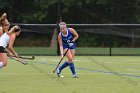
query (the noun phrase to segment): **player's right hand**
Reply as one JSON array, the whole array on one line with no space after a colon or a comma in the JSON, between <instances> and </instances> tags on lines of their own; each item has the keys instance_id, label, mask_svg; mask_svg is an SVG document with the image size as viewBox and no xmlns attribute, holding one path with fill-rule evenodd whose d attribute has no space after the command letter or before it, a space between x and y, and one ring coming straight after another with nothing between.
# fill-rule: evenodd
<instances>
[{"instance_id":1,"label":"player's right hand","mask_svg":"<svg viewBox=\"0 0 140 93\"><path fill-rule=\"evenodd\" d=\"M65 57L64 56L64 54L61 54L61 58Z\"/></svg>"},{"instance_id":2,"label":"player's right hand","mask_svg":"<svg viewBox=\"0 0 140 93\"><path fill-rule=\"evenodd\" d=\"M19 56L16 52L14 55L15 57L19 57Z\"/></svg>"}]
</instances>

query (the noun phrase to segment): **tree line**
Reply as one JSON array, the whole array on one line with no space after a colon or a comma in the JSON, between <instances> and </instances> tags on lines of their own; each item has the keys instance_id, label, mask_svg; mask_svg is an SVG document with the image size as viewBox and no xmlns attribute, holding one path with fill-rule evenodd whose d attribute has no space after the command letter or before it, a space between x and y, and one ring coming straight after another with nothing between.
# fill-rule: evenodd
<instances>
[{"instance_id":1,"label":"tree line","mask_svg":"<svg viewBox=\"0 0 140 93\"><path fill-rule=\"evenodd\" d=\"M97 24L108 23L140 23L140 0L0 0L0 13L7 12L10 22L15 23L45 23L50 24L54 23L54 25L57 21L58 15L58 2L60 2L60 8L61 16L61 20L71 24L82 24L82 23L86 24L99 23Z\"/></svg>"},{"instance_id":2,"label":"tree line","mask_svg":"<svg viewBox=\"0 0 140 93\"><path fill-rule=\"evenodd\" d=\"M0 14L3 14L5 11L8 15L8 20L12 23L16 23L41 24L56 24L58 20L58 15L62 21L64 21L69 24L97 24L124 23L130 24L135 23L140 23L140 0L0 0ZM83 34L79 33L79 34L84 37L80 37L80 41L78 45L81 46L87 45L88 46L95 46L99 47L102 46L104 47L110 45L108 44L109 39L101 39L105 37L109 38L107 37L109 36L94 36L90 34ZM121 44L127 41L122 42L124 40L120 39L116 39L114 36L113 41L115 38L114 46L121 46L120 43L121 42ZM84 43L87 38L88 40L87 44ZM88 39L89 35L93 39ZM131 44L127 45L123 45L126 46L131 46ZM60 5L60 9L59 11L58 5ZM124 39L128 41L128 38ZM105 42L106 42L108 43L104 43Z\"/></svg>"}]
</instances>

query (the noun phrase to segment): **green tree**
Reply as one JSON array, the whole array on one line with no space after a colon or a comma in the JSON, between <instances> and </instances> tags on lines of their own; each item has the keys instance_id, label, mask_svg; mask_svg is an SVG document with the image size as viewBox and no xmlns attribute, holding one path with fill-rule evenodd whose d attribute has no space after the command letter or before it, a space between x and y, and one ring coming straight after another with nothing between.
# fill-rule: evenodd
<instances>
[{"instance_id":1,"label":"green tree","mask_svg":"<svg viewBox=\"0 0 140 93\"><path fill-rule=\"evenodd\" d=\"M140 5L140 0L75 0L60 0L61 4L61 14L62 20L67 22L68 23L112 23L140 23L140 11L139 13ZM1 14L6 11L7 12L8 12L10 20L13 22L17 23L56 23L57 19L57 1L59 0L25 0L27 1L21 0L0 0L0 5L1 3L0 10Z\"/></svg>"}]
</instances>

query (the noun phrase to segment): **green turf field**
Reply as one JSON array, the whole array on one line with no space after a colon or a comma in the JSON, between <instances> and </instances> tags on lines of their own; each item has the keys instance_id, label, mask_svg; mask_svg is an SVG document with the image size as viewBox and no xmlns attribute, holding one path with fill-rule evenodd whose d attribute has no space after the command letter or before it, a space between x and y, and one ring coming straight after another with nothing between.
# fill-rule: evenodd
<instances>
[{"instance_id":1,"label":"green turf field","mask_svg":"<svg viewBox=\"0 0 140 93\"><path fill-rule=\"evenodd\" d=\"M55 55L53 56L57 55L57 48L55 47L56 48L46 47L15 47L15 51L16 50L18 54L29 55L35 54L36 55ZM110 55L110 49L109 47L107 48L87 47L77 47L76 50L76 55ZM112 55L119 55L117 54L122 55L140 55L140 48L111 48L111 51Z\"/></svg>"},{"instance_id":2,"label":"green turf field","mask_svg":"<svg viewBox=\"0 0 140 93\"><path fill-rule=\"evenodd\" d=\"M140 57L136 56L105 56L76 56L75 60L76 70L79 77L80 78L72 78L72 75L68 67L61 73L64 75L64 78L58 78L55 73L54 75L52 72L55 67L55 63L56 65L60 59L58 56L37 56L35 60L31 61L28 65L24 65L13 60L9 59L8 66L2 69L0 69L0 93L139 93L140 91Z\"/></svg>"}]
</instances>

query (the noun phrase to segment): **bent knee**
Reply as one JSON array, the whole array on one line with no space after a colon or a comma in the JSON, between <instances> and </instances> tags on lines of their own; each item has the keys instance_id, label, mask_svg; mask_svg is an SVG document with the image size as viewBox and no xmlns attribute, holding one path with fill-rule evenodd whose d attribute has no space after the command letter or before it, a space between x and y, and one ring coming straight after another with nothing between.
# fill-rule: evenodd
<instances>
[{"instance_id":1,"label":"bent knee","mask_svg":"<svg viewBox=\"0 0 140 93\"><path fill-rule=\"evenodd\" d=\"M75 60L71 59L68 59L68 62L73 62Z\"/></svg>"}]
</instances>

